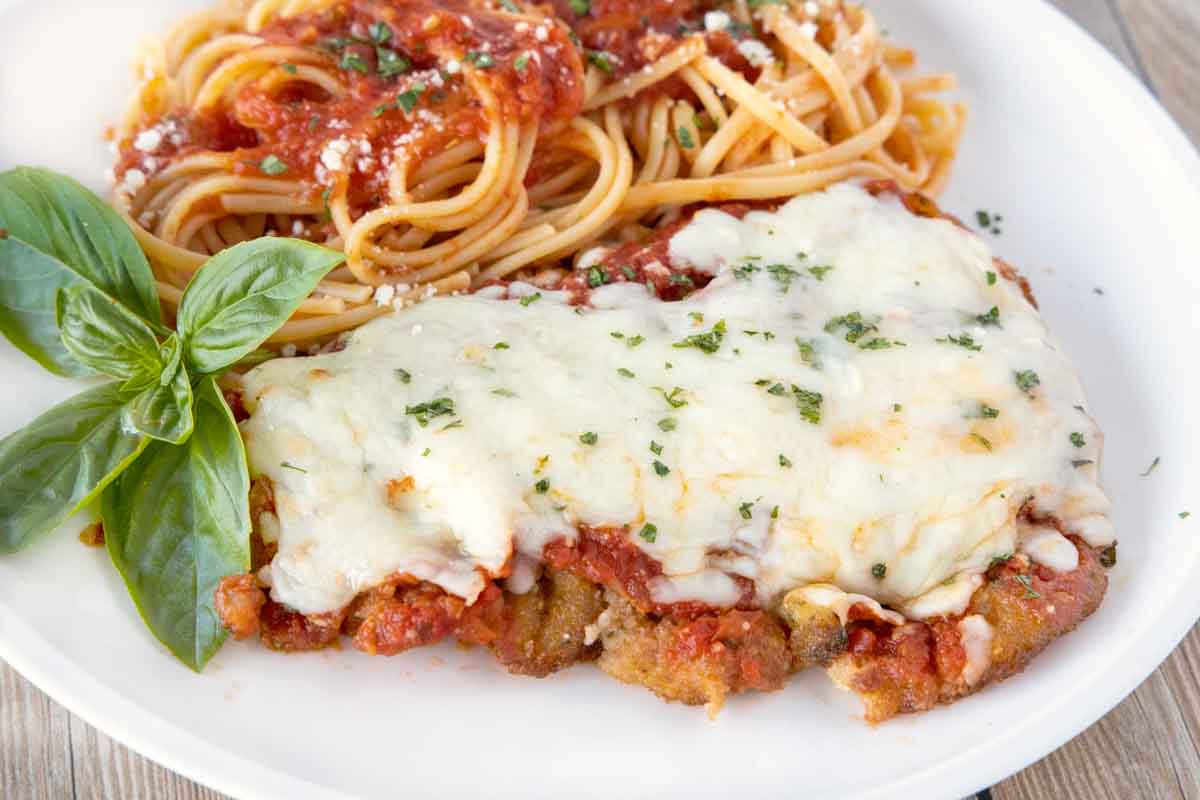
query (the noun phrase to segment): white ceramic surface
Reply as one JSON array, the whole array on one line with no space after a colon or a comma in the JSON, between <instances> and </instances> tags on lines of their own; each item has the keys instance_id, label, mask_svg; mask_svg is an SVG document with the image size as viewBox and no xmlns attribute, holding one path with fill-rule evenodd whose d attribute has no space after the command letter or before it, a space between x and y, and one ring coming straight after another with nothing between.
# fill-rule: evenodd
<instances>
[{"instance_id":1,"label":"white ceramic surface","mask_svg":"<svg viewBox=\"0 0 1200 800\"><path fill-rule=\"evenodd\" d=\"M88 721L172 769L239 797L454 796L485 792L492 797L637 796L955 797L992 783L1055 748L1106 712L1151 672L1200 614L1200 497L1186 476L1198 474L1200 385L1195 353L1200 242L1200 161L1164 111L1108 54L1050 7L1034 0L972 4L954 0L878 0L871 4L898 41L916 45L926 68L957 71L972 113L966 143L944 206L970 222L977 207L1003 213L1003 236L991 237L998 253L1025 269L1049 319L1081 370L1094 414L1108 433L1104 478L1114 502L1122 555L1103 608L1079 630L1052 646L1026 673L951 707L869 729L853 698L834 689L819 671L801 676L783 693L734 699L713 723L699 709L668 705L584 666L542 681L509 677L484 654L446 647L373 660L350 650L284 658L250 644L229 644L200 676L175 663L144 629L103 551L85 549L68 530L0 563L0 656ZM58 168L100 189L108 155L99 132L122 108L135 43L196 2L156 0L0 2L0 169L27 162ZM10 431L77 386L47 376L0 341L0 431ZM1162 463L1149 477L1138 476L1157 455Z\"/></svg>"}]
</instances>

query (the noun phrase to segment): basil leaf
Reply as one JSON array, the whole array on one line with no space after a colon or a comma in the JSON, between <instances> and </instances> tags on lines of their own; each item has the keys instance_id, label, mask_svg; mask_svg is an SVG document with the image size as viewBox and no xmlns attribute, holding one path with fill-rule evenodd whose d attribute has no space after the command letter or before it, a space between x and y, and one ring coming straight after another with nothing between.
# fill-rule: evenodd
<instances>
[{"instance_id":1,"label":"basil leaf","mask_svg":"<svg viewBox=\"0 0 1200 800\"><path fill-rule=\"evenodd\" d=\"M60 343L55 323L57 291L78 282L88 283L117 300L152 325L160 325L162 320L151 269L126 223L91 192L70 178L42 169L20 167L0 174L0 240L0 333L48 370L63 375L85 375L89 371L72 357Z\"/></svg>"},{"instance_id":2,"label":"basil leaf","mask_svg":"<svg viewBox=\"0 0 1200 800\"><path fill-rule=\"evenodd\" d=\"M177 360L173 374L163 371L161 379L144 389L127 405L123 420L128 427L153 438L174 444L182 444L193 431L193 397L188 374Z\"/></svg>"},{"instance_id":3,"label":"basil leaf","mask_svg":"<svg viewBox=\"0 0 1200 800\"><path fill-rule=\"evenodd\" d=\"M329 271L344 260L343 254L300 240L266 237L236 245L215 255L196 273L186 290L178 313L177 328L185 344L185 361L192 374L210 374L229 367L254 350L283 324Z\"/></svg>"},{"instance_id":4,"label":"basil leaf","mask_svg":"<svg viewBox=\"0 0 1200 800\"><path fill-rule=\"evenodd\" d=\"M124 580L137 609L155 636L189 667L199 671L223 643L227 634L213 607L215 590L221 578L249 570L249 481L242 441L231 413L212 377L206 377L195 387L195 431L183 446L152 442L141 458L106 489L102 496L101 513L109 555Z\"/></svg>"},{"instance_id":5,"label":"basil leaf","mask_svg":"<svg viewBox=\"0 0 1200 800\"><path fill-rule=\"evenodd\" d=\"M159 346L151 327L119 303L89 284L78 283L59 291L57 302L58 327L64 346L79 362L103 374L126 380L142 376L157 378L163 367L159 359Z\"/></svg>"},{"instance_id":6,"label":"basil leaf","mask_svg":"<svg viewBox=\"0 0 1200 800\"><path fill-rule=\"evenodd\" d=\"M125 398L115 382L89 390L47 411L23 429L0 441L0 554L18 551L37 536L55 529L76 511L88 502L142 452L149 440L125 430L120 422Z\"/></svg>"}]
</instances>

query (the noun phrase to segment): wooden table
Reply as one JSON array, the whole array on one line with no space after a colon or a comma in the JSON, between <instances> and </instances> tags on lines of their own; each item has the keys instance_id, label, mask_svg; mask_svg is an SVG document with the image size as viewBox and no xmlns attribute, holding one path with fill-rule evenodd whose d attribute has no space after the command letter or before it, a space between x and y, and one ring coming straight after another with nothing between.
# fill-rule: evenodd
<instances>
[{"instance_id":1,"label":"wooden table","mask_svg":"<svg viewBox=\"0 0 1200 800\"><path fill-rule=\"evenodd\" d=\"M1129 800L1137 798L1200 800L1200 630L1198 626L1152 676L1108 715L1059 750L980 795L998 800ZM102 734L41 693L8 666L0 662L0 797L6 800L118 798L122 800L219 800L223 797L149 761ZM1052 0L1097 38L1144 81L1199 145L1200 137L1200 0Z\"/></svg>"}]
</instances>

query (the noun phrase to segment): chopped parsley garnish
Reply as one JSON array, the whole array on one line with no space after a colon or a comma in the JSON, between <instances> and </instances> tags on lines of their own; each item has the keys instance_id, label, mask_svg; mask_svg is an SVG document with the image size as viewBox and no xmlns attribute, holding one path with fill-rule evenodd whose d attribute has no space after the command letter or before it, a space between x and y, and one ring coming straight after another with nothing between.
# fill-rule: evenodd
<instances>
[{"instance_id":1,"label":"chopped parsley garnish","mask_svg":"<svg viewBox=\"0 0 1200 800\"><path fill-rule=\"evenodd\" d=\"M661 477L664 477L669 474L670 470L665 464L658 460L653 460L653 468L656 474Z\"/></svg>"},{"instance_id":2,"label":"chopped parsley garnish","mask_svg":"<svg viewBox=\"0 0 1200 800\"><path fill-rule=\"evenodd\" d=\"M550 487L550 482L548 478L543 478L536 482L534 486L535 490L540 494L544 494L547 493Z\"/></svg>"},{"instance_id":3,"label":"chopped parsley garnish","mask_svg":"<svg viewBox=\"0 0 1200 800\"><path fill-rule=\"evenodd\" d=\"M884 338L875 337L858 344L859 349L866 350L874 350L889 349L894 346L905 346L901 342L889 340Z\"/></svg>"},{"instance_id":4,"label":"chopped parsley garnish","mask_svg":"<svg viewBox=\"0 0 1200 800\"><path fill-rule=\"evenodd\" d=\"M381 77L388 78L407 72L411 65L409 60L390 49L383 47L376 47L377 67L378 72Z\"/></svg>"},{"instance_id":5,"label":"chopped parsley garnish","mask_svg":"<svg viewBox=\"0 0 1200 800\"><path fill-rule=\"evenodd\" d=\"M426 457L431 454L431 449L427 446L423 451L421 455L422 457Z\"/></svg>"},{"instance_id":6,"label":"chopped parsley garnish","mask_svg":"<svg viewBox=\"0 0 1200 800\"><path fill-rule=\"evenodd\" d=\"M592 266L587 271L587 282L590 287L596 288L609 282L609 277L606 272L597 266Z\"/></svg>"},{"instance_id":7,"label":"chopped parsley garnish","mask_svg":"<svg viewBox=\"0 0 1200 800\"><path fill-rule=\"evenodd\" d=\"M365 75L370 71L367 64L357 53L350 51L344 52L339 63L339 68L345 70L353 70Z\"/></svg>"},{"instance_id":8,"label":"chopped parsley garnish","mask_svg":"<svg viewBox=\"0 0 1200 800\"><path fill-rule=\"evenodd\" d=\"M286 461L280 462L280 467L283 468L292 470L307 474L307 470L301 467L294 465Z\"/></svg>"},{"instance_id":9,"label":"chopped parsley garnish","mask_svg":"<svg viewBox=\"0 0 1200 800\"><path fill-rule=\"evenodd\" d=\"M785 394L786 390L783 384L778 382L771 385L767 388L767 393L776 396L781 396Z\"/></svg>"},{"instance_id":10,"label":"chopped parsley garnish","mask_svg":"<svg viewBox=\"0 0 1200 800\"><path fill-rule=\"evenodd\" d=\"M688 288L693 288L695 285L694 281L686 274L672 273L669 278L669 283L672 285L677 285L684 286Z\"/></svg>"},{"instance_id":11,"label":"chopped parsley garnish","mask_svg":"<svg viewBox=\"0 0 1200 800\"><path fill-rule=\"evenodd\" d=\"M887 566L883 563L877 563L872 566L871 571L872 576L877 579L883 579L887 573Z\"/></svg>"},{"instance_id":12,"label":"chopped parsley garnish","mask_svg":"<svg viewBox=\"0 0 1200 800\"><path fill-rule=\"evenodd\" d=\"M970 351L981 351L983 347L975 342L971 334L964 332L957 336L951 335L936 339L936 342L956 345L964 348Z\"/></svg>"},{"instance_id":13,"label":"chopped parsley garnish","mask_svg":"<svg viewBox=\"0 0 1200 800\"><path fill-rule=\"evenodd\" d=\"M821 420L821 408L824 397L819 393L802 389L793 384L791 388L798 408L802 417L812 424L819 424Z\"/></svg>"},{"instance_id":14,"label":"chopped parsley garnish","mask_svg":"<svg viewBox=\"0 0 1200 800\"><path fill-rule=\"evenodd\" d=\"M1031 395L1036 387L1040 385L1040 379L1037 373L1032 370L1022 370L1014 373L1014 379L1016 384L1021 391L1027 394Z\"/></svg>"},{"instance_id":15,"label":"chopped parsley garnish","mask_svg":"<svg viewBox=\"0 0 1200 800\"><path fill-rule=\"evenodd\" d=\"M630 370L626 368L622 367L617 369L617 373L623 377L628 378L634 378L635 374Z\"/></svg>"},{"instance_id":16,"label":"chopped parsley garnish","mask_svg":"<svg viewBox=\"0 0 1200 800\"><path fill-rule=\"evenodd\" d=\"M452 429L459 428L463 427L463 422L461 419L457 419L442 427L439 431L444 431Z\"/></svg>"},{"instance_id":17,"label":"chopped parsley garnish","mask_svg":"<svg viewBox=\"0 0 1200 800\"><path fill-rule=\"evenodd\" d=\"M375 107L372 112L372 117L379 117L386 113L394 107L390 104L384 104Z\"/></svg>"},{"instance_id":18,"label":"chopped parsley garnish","mask_svg":"<svg viewBox=\"0 0 1200 800\"><path fill-rule=\"evenodd\" d=\"M649 543L653 543L656 541L657 533L657 527L651 523L646 523L639 532L638 536L645 541Z\"/></svg>"},{"instance_id":19,"label":"chopped parsley garnish","mask_svg":"<svg viewBox=\"0 0 1200 800\"><path fill-rule=\"evenodd\" d=\"M1178 517L1182 520L1183 519L1187 519L1190 515L1190 511L1182 511L1178 513Z\"/></svg>"},{"instance_id":20,"label":"chopped parsley garnish","mask_svg":"<svg viewBox=\"0 0 1200 800\"><path fill-rule=\"evenodd\" d=\"M506 342L500 341L494 344L492 349L497 350L505 350L510 349L510 345Z\"/></svg>"},{"instance_id":21,"label":"chopped parsley garnish","mask_svg":"<svg viewBox=\"0 0 1200 800\"><path fill-rule=\"evenodd\" d=\"M641 335L634 335L636 336L626 338L626 343L628 347L633 348L637 347L645 341L645 338Z\"/></svg>"},{"instance_id":22,"label":"chopped parsley garnish","mask_svg":"<svg viewBox=\"0 0 1200 800\"><path fill-rule=\"evenodd\" d=\"M1025 588L1025 598L1032 599L1037 599L1042 596L1034 589L1031 576L1024 574L1019 574L1013 577Z\"/></svg>"},{"instance_id":23,"label":"chopped parsley garnish","mask_svg":"<svg viewBox=\"0 0 1200 800\"><path fill-rule=\"evenodd\" d=\"M1100 552L1098 560L1102 567L1107 568L1113 567L1117 562L1117 549L1115 543L1107 546Z\"/></svg>"},{"instance_id":24,"label":"chopped parsley garnish","mask_svg":"<svg viewBox=\"0 0 1200 800\"><path fill-rule=\"evenodd\" d=\"M664 432L669 432L675 430L677 427L677 420L669 417L659 420L657 424L658 428Z\"/></svg>"},{"instance_id":25,"label":"chopped parsley garnish","mask_svg":"<svg viewBox=\"0 0 1200 800\"><path fill-rule=\"evenodd\" d=\"M977 433L971 432L970 437L984 447L986 450L991 451L993 448L992 443L985 437Z\"/></svg>"},{"instance_id":26,"label":"chopped parsley garnish","mask_svg":"<svg viewBox=\"0 0 1200 800\"><path fill-rule=\"evenodd\" d=\"M296 75L298 70L295 64L288 63L284 63L280 65L283 70L289 74Z\"/></svg>"},{"instance_id":27,"label":"chopped parsley garnish","mask_svg":"<svg viewBox=\"0 0 1200 800\"><path fill-rule=\"evenodd\" d=\"M679 408L687 405L688 401L682 397L684 390L680 387L676 386L668 393L665 389L656 386L652 388L661 394L666 402L673 408Z\"/></svg>"},{"instance_id":28,"label":"chopped parsley garnish","mask_svg":"<svg viewBox=\"0 0 1200 800\"><path fill-rule=\"evenodd\" d=\"M752 264L747 264L733 269L734 277L740 280L750 280L752 274L757 272L761 269L759 266Z\"/></svg>"},{"instance_id":29,"label":"chopped parsley garnish","mask_svg":"<svg viewBox=\"0 0 1200 800\"><path fill-rule=\"evenodd\" d=\"M523 307L527 307L536 301L541 299L542 295L539 291L528 295L521 298L519 302Z\"/></svg>"},{"instance_id":30,"label":"chopped parsley garnish","mask_svg":"<svg viewBox=\"0 0 1200 800\"><path fill-rule=\"evenodd\" d=\"M991 215L985 210L976 210L976 218L979 225L985 228L990 228L992 224Z\"/></svg>"},{"instance_id":31,"label":"chopped parsley garnish","mask_svg":"<svg viewBox=\"0 0 1200 800\"><path fill-rule=\"evenodd\" d=\"M421 427L426 427L431 419L441 416L455 414L454 401L446 397L440 397L427 402L412 406L406 406L404 414L414 416Z\"/></svg>"},{"instance_id":32,"label":"chopped parsley garnish","mask_svg":"<svg viewBox=\"0 0 1200 800\"><path fill-rule=\"evenodd\" d=\"M978 323L983 326L994 325L999 326L999 311L997 306L993 306L989 311L984 314L977 315L975 318Z\"/></svg>"},{"instance_id":33,"label":"chopped parsley garnish","mask_svg":"<svg viewBox=\"0 0 1200 800\"><path fill-rule=\"evenodd\" d=\"M789 0L748 0L747 5L749 8L754 9L769 5L783 5L785 6L789 4Z\"/></svg>"},{"instance_id":34,"label":"chopped parsley garnish","mask_svg":"<svg viewBox=\"0 0 1200 800\"><path fill-rule=\"evenodd\" d=\"M611 331L610 334L611 337L619 340L625 338L623 333L619 331Z\"/></svg>"},{"instance_id":35,"label":"chopped parsley garnish","mask_svg":"<svg viewBox=\"0 0 1200 800\"><path fill-rule=\"evenodd\" d=\"M797 337L795 341L799 350L802 362L816 369L821 369L820 362L816 355L813 339L803 340Z\"/></svg>"},{"instance_id":36,"label":"chopped parsley garnish","mask_svg":"<svg viewBox=\"0 0 1200 800\"><path fill-rule=\"evenodd\" d=\"M983 418L997 418L1000 414L999 410L985 403L981 403L979 409L978 415Z\"/></svg>"},{"instance_id":37,"label":"chopped parsley garnish","mask_svg":"<svg viewBox=\"0 0 1200 800\"><path fill-rule=\"evenodd\" d=\"M631 267L627 265L622 265L620 269L622 273L628 280L633 281L637 279L637 274L635 270Z\"/></svg>"},{"instance_id":38,"label":"chopped parsley garnish","mask_svg":"<svg viewBox=\"0 0 1200 800\"><path fill-rule=\"evenodd\" d=\"M268 154L258 165L259 169L264 173L270 176L277 176L287 171L288 167L286 163L273 154Z\"/></svg>"},{"instance_id":39,"label":"chopped parsley garnish","mask_svg":"<svg viewBox=\"0 0 1200 800\"><path fill-rule=\"evenodd\" d=\"M793 465L792 461L783 454L781 453L778 457L778 463L781 468L791 468Z\"/></svg>"},{"instance_id":40,"label":"chopped parsley garnish","mask_svg":"<svg viewBox=\"0 0 1200 800\"><path fill-rule=\"evenodd\" d=\"M395 368L394 373L401 382L407 384L411 382L411 373L404 369L400 368Z\"/></svg>"},{"instance_id":41,"label":"chopped parsley garnish","mask_svg":"<svg viewBox=\"0 0 1200 800\"><path fill-rule=\"evenodd\" d=\"M831 271L834 268L831 266L815 266L806 268L808 272L819 281L823 281L827 273Z\"/></svg>"},{"instance_id":42,"label":"chopped parsley garnish","mask_svg":"<svg viewBox=\"0 0 1200 800\"><path fill-rule=\"evenodd\" d=\"M1085 446L1086 442L1085 438L1081 432L1072 432L1069 437L1071 444L1077 448L1081 448Z\"/></svg>"},{"instance_id":43,"label":"chopped parsley garnish","mask_svg":"<svg viewBox=\"0 0 1200 800\"><path fill-rule=\"evenodd\" d=\"M515 398L519 396L516 393L506 388L500 387L491 390L491 393L506 398Z\"/></svg>"},{"instance_id":44,"label":"chopped parsley garnish","mask_svg":"<svg viewBox=\"0 0 1200 800\"><path fill-rule=\"evenodd\" d=\"M375 44L384 44L392 38L392 32L389 26L385 23L381 21L375 21L368 28L368 32L371 39Z\"/></svg>"},{"instance_id":45,"label":"chopped parsley garnish","mask_svg":"<svg viewBox=\"0 0 1200 800\"><path fill-rule=\"evenodd\" d=\"M608 53L603 51L591 50L587 50L585 54L587 62L595 66L604 72L610 74L614 72L613 57Z\"/></svg>"},{"instance_id":46,"label":"chopped parsley garnish","mask_svg":"<svg viewBox=\"0 0 1200 800\"><path fill-rule=\"evenodd\" d=\"M995 285L997 278L997 274L993 271L986 271L986 281L988 285Z\"/></svg>"},{"instance_id":47,"label":"chopped parsley garnish","mask_svg":"<svg viewBox=\"0 0 1200 800\"><path fill-rule=\"evenodd\" d=\"M1160 462L1160 457L1156 456L1146 470L1139 475L1142 477L1146 477L1150 475L1158 466Z\"/></svg>"},{"instance_id":48,"label":"chopped parsley garnish","mask_svg":"<svg viewBox=\"0 0 1200 800\"><path fill-rule=\"evenodd\" d=\"M528 65L529 59L529 52L523 52L515 58L513 64L514 68L518 71L524 71Z\"/></svg>"},{"instance_id":49,"label":"chopped parsley garnish","mask_svg":"<svg viewBox=\"0 0 1200 800\"><path fill-rule=\"evenodd\" d=\"M663 446L655 441L651 440L649 447L649 450L656 455L661 455L663 451Z\"/></svg>"},{"instance_id":50,"label":"chopped parsley garnish","mask_svg":"<svg viewBox=\"0 0 1200 800\"><path fill-rule=\"evenodd\" d=\"M406 113L411 113L417 104L421 95L426 89L424 82L416 82L407 90L399 95L396 100L397 105Z\"/></svg>"},{"instance_id":51,"label":"chopped parsley garnish","mask_svg":"<svg viewBox=\"0 0 1200 800\"><path fill-rule=\"evenodd\" d=\"M579 440L582 444L590 446L595 445L598 441L598 434L589 430L588 432L583 433L579 436Z\"/></svg>"},{"instance_id":52,"label":"chopped parsley garnish","mask_svg":"<svg viewBox=\"0 0 1200 800\"><path fill-rule=\"evenodd\" d=\"M752 514L753 502L743 502L738 506L739 513L742 518L748 520L752 519Z\"/></svg>"},{"instance_id":53,"label":"chopped parsley garnish","mask_svg":"<svg viewBox=\"0 0 1200 800\"><path fill-rule=\"evenodd\" d=\"M1094 463L1092 459L1080 459L1076 460L1072 460L1072 467L1077 468L1084 466Z\"/></svg>"},{"instance_id":54,"label":"chopped parsley garnish","mask_svg":"<svg viewBox=\"0 0 1200 800\"><path fill-rule=\"evenodd\" d=\"M830 319L824 326L825 331L832 334L840 328L846 329L845 340L850 343L856 343L866 334L878 331L877 320L870 320L864 319L861 313L857 311Z\"/></svg>"},{"instance_id":55,"label":"chopped parsley garnish","mask_svg":"<svg viewBox=\"0 0 1200 800\"><path fill-rule=\"evenodd\" d=\"M684 149L691 149L695 147L695 142L689 130L685 126L680 126L677 131L679 143Z\"/></svg>"},{"instance_id":56,"label":"chopped parsley garnish","mask_svg":"<svg viewBox=\"0 0 1200 800\"><path fill-rule=\"evenodd\" d=\"M792 281L801 274L783 264L773 264L765 267L766 271L777 281L785 292L789 289Z\"/></svg>"},{"instance_id":57,"label":"chopped parsley garnish","mask_svg":"<svg viewBox=\"0 0 1200 800\"><path fill-rule=\"evenodd\" d=\"M726 331L725 321L721 320L708 332L691 335L672 345L677 348L683 348L694 347L708 354L713 354L719 350Z\"/></svg>"},{"instance_id":58,"label":"chopped parsley garnish","mask_svg":"<svg viewBox=\"0 0 1200 800\"><path fill-rule=\"evenodd\" d=\"M894 413L898 413L902 411L903 406L899 403L893 403L892 409Z\"/></svg>"},{"instance_id":59,"label":"chopped parsley garnish","mask_svg":"<svg viewBox=\"0 0 1200 800\"><path fill-rule=\"evenodd\" d=\"M464 59L479 69L487 69L492 67L495 63L494 59L489 53L481 51L468 51Z\"/></svg>"},{"instance_id":60,"label":"chopped parsley garnish","mask_svg":"<svg viewBox=\"0 0 1200 800\"><path fill-rule=\"evenodd\" d=\"M500 0L500 3L503 8L512 13L521 13L521 9L511 0Z\"/></svg>"},{"instance_id":61,"label":"chopped parsley garnish","mask_svg":"<svg viewBox=\"0 0 1200 800\"><path fill-rule=\"evenodd\" d=\"M573 12L580 16L583 16L589 13L591 6L590 0L569 0L569 5Z\"/></svg>"},{"instance_id":62,"label":"chopped parsley garnish","mask_svg":"<svg viewBox=\"0 0 1200 800\"><path fill-rule=\"evenodd\" d=\"M779 518L780 507L777 505L773 506L770 515L770 519L775 520Z\"/></svg>"}]
</instances>

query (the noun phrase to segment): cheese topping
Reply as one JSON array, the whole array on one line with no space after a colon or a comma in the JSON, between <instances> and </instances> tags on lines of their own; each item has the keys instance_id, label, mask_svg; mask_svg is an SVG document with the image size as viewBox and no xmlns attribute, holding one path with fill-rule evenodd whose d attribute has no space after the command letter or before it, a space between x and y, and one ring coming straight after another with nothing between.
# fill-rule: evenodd
<instances>
[{"instance_id":1,"label":"cheese topping","mask_svg":"<svg viewBox=\"0 0 1200 800\"><path fill-rule=\"evenodd\" d=\"M1102 437L1089 416L1075 371L1017 286L996 275L989 251L976 237L946 221L915 218L899 202L846 185L793 199L775 212L751 212L741 219L704 209L669 242L671 262L715 275L709 286L680 302L658 302L639 284L615 283L593 291L590 307L572 308L561 294L516 284L474 295L432 298L355 330L340 353L270 361L247 374L244 432L252 470L274 481L279 552L263 574L274 599L306 614L332 610L399 571L434 583L470 602L491 578L509 573L517 552L536 560L547 542L576 536L576 526L628 526L630 540L664 566L651 591L659 601L694 600L725 606L738 598L732 574L752 579L764 603L793 588L820 583L924 616L962 610L991 559L1018 549L1017 512L1028 499L1095 545L1112 540L1107 501L1096 480Z\"/></svg>"}]
</instances>

